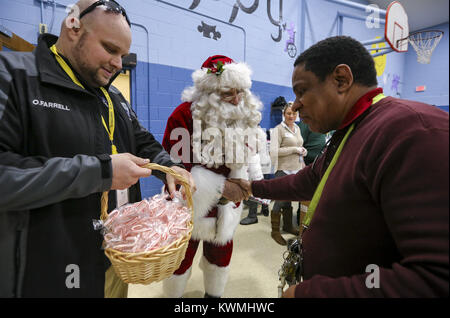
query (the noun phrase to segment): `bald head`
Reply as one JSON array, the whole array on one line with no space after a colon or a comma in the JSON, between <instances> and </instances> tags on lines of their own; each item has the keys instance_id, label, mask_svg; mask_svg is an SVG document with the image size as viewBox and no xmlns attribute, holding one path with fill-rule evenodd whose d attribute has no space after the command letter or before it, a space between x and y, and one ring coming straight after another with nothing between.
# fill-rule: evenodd
<instances>
[{"instance_id":1,"label":"bald head","mask_svg":"<svg viewBox=\"0 0 450 318\"><path fill-rule=\"evenodd\" d=\"M80 14L91 5L97 1L94 0L80 0L72 9L62 26L60 36L56 44L58 51L66 57L77 72L90 86L97 87L106 85L113 75L122 68L122 58L129 53L129 49L131 44L131 30L124 16L116 11L107 10L106 6L102 5L95 8L79 18Z\"/></svg>"},{"instance_id":2,"label":"bald head","mask_svg":"<svg viewBox=\"0 0 450 318\"><path fill-rule=\"evenodd\" d=\"M79 14L80 13L86 9L91 5L97 1L98 0L80 0L74 5L78 6L79 10Z\"/></svg>"},{"instance_id":3,"label":"bald head","mask_svg":"<svg viewBox=\"0 0 450 318\"><path fill-rule=\"evenodd\" d=\"M113 11L107 9L106 5L100 5L94 8L84 15L83 14L82 20L79 18L81 13L82 13L88 8L92 5L98 1L96 0L80 0L74 5L73 5L67 17L63 22L61 30L62 32L64 28L79 28L83 26L89 28L92 23L97 22L104 23L104 16L109 15L115 15L119 17L119 20L123 20L129 27L128 23L126 19L123 15Z\"/></svg>"}]
</instances>

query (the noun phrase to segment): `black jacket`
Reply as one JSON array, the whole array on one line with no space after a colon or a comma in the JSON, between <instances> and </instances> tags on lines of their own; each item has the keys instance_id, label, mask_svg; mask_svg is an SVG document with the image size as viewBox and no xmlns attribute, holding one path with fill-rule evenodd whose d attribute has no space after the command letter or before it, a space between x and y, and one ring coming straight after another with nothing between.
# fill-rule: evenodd
<instances>
[{"instance_id":1,"label":"black jacket","mask_svg":"<svg viewBox=\"0 0 450 318\"><path fill-rule=\"evenodd\" d=\"M56 61L49 48L58 38L44 34L33 52L25 53L8 52L0 53L0 291L0 297L103 297L105 271L110 264L101 248L102 235L93 228L92 219L99 219L101 192L109 189L112 181L110 161L101 162L98 158L111 153L111 145L101 121L101 113L108 122L108 110L94 90L85 90L73 83ZM174 165L167 153L148 131L140 125L133 110L116 88L109 86L108 90L114 105L116 122L114 140L119 152L128 152L166 166ZM80 288L68 288L66 282L75 273L72 263L79 268ZM141 201L140 186L136 184L129 189L130 202ZM109 210L115 207L115 192L110 190ZM162 179L164 175L156 175Z\"/></svg>"}]
</instances>

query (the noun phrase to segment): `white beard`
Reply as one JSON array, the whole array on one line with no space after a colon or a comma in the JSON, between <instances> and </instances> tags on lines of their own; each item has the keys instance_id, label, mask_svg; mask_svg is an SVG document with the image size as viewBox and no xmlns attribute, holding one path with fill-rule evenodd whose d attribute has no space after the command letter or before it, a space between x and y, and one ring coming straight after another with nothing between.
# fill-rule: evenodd
<instances>
[{"instance_id":1,"label":"white beard","mask_svg":"<svg viewBox=\"0 0 450 318\"><path fill-rule=\"evenodd\" d=\"M233 170L240 168L248 163L249 156L249 149L246 145L251 143L254 134L256 134L256 127L260 119L260 113L255 114L255 110L250 107L247 107L243 99L237 106L222 101L215 93L203 97L207 97L207 101L203 98L193 106L192 112L194 121L193 138L193 143L201 144L201 149L193 149L195 160L210 168L217 168L223 165ZM201 102L207 102L207 105Z\"/></svg>"}]
</instances>

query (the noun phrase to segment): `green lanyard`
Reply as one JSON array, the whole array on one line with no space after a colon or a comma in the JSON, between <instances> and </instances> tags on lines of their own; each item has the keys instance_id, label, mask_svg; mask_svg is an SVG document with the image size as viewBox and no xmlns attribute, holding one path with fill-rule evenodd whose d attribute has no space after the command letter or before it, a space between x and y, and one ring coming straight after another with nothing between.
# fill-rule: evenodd
<instances>
[{"instance_id":1,"label":"green lanyard","mask_svg":"<svg viewBox=\"0 0 450 318\"><path fill-rule=\"evenodd\" d=\"M307 211L307 213L303 222L302 225L304 228L308 228L320 199L325 185L330 174L337 161L348 138L351 132L353 131L355 124L353 123L350 127L346 133L333 157L331 162L321 180L317 188L316 189ZM372 105L387 96L380 93L372 99Z\"/></svg>"},{"instance_id":2,"label":"green lanyard","mask_svg":"<svg viewBox=\"0 0 450 318\"><path fill-rule=\"evenodd\" d=\"M115 125L114 109L113 104L109 95L106 89L102 87L100 88L104 95L106 99L108 104L109 120L109 130L103 117L101 115L102 122L105 129L109 137L112 147L112 154L117 154L118 152L113 140ZM55 44L49 48L54 54L57 61L63 69L76 85L77 85L84 89L84 87L81 83L77 78L69 66L62 57L58 53Z\"/></svg>"}]
</instances>

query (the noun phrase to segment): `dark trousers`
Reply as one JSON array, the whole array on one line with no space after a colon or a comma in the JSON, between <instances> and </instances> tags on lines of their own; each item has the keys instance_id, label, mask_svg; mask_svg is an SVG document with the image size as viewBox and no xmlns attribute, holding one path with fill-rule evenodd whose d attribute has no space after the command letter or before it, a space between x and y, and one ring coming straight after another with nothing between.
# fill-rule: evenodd
<instances>
[{"instance_id":1,"label":"dark trousers","mask_svg":"<svg viewBox=\"0 0 450 318\"><path fill-rule=\"evenodd\" d=\"M280 212L282 209L283 208L292 208L292 206L290 201L275 201L273 207L272 211L276 213ZM281 170L277 170L275 174L275 178L285 176L288 175Z\"/></svg>"}]
</instances>

